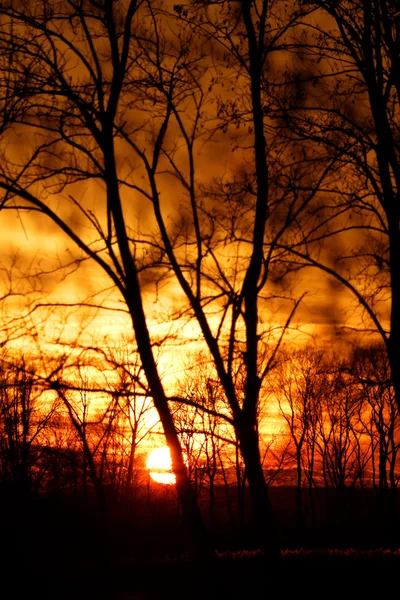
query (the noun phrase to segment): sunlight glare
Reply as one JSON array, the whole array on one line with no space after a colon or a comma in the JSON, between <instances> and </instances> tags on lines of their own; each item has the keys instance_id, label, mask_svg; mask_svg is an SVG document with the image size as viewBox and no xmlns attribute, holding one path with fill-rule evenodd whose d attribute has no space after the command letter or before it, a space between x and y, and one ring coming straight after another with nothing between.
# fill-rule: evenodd
<instances>
[{"instance_id":1,"label":"sunlight glare","mask_svg":"<svg viewBox=\"0 0 400 600\"><path fill-rule=\"evenodd\" d=\"M150 453L147 460L146 466L152 479L158 483L171 485L176 483L176 478L172 470L172 463L170 451L168 446L165 446L153 449ZM188 466L188 458L185 452L183 456L186 466Z\"/></svg>"},{"instance_id":2,"label":"sunlight glare","mask_svg":"<svg viewBox=\"0 0 400 600\"><path fill-rule=\"evenodd\" d=\"M167 445L163 447L157 448L151 451L147 460L147 468L152 479L158 483L165 484L174 484L176 479L174 474L172 472L172 463L170 451Z\"/></svg>"}]
</instances>

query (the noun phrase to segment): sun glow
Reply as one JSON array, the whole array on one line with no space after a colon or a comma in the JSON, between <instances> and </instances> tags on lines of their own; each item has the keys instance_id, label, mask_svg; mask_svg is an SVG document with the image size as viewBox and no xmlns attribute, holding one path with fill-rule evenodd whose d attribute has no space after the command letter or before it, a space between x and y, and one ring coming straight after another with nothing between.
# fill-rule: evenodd
<instances>
[{"instance_id":1,"label":"sun glow","mask_svg":"<svg viewBox=\"0 0 400 600\"><path fill-rule=\"evenodd\" d=\"M172 472L172 462L169 448L166 446L152 450L147 459L147 468L152 479L158 483L165 484L174 484L176 480L175 476Z\"/></svg>"},{"instance_id":2,"label":"sun glow","mask_svg":"<svg viewBox=\"0 0 400 600\"><path fill-rule=\"evenodd\" d=\"M149 454L146 465L151 478L158 483L171 485L176 483L176 478L172 470L172 463L170 451L168 446L164 446L162 447L153 449ZM188 465L188 458L185 452L183 454L184 461L187 467Z\"/></svg>"}]
</instances>

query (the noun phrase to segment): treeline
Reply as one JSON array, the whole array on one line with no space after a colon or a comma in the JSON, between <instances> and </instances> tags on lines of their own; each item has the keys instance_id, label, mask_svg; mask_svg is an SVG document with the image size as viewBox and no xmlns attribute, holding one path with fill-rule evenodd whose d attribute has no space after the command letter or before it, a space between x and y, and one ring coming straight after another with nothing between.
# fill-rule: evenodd
<instances>
[{"instance_id":1,"label":"treeline","mask_svg":"<svg viewBox=\"0 0 400 600\"><path fill-rule=\"evenodd\" d=\"M13 361L8 357L1 363L0 378L0 482L5 486L14 486L26 492L53 494L77 495L82 499L104 507L107 493L114 500L123 495L129 500L136 484L138 464L137 450L143 439L150 434L154 426L146 421L146 415L154 408L150 399L137 391L133 376L128 384L125 369L120 370L107 387L90 387L89 380L78 371L73 381L52 383L40 376L36 366L29 365L23 357Z\"/></svg>"},{"instance_id":2,"label":"treeline","mask_svg":"<svg viewBox=\"0 0 400 600\"><path fill-rule=\"evenodd\" d=\"M342 358L312 346L306 346L297 350L283 349L277 357L262 395L259 419L259 436L263 470L268 486L295 486L298 523L315 518L315 500L321 488L336 489L340 501L351 488L374 488L387 509L394 515L400 468L399 412L390 378L387 354L380 344L356 348L348 357ZM128 377L128 367L123 366L106 389L93 389L84 378L51 386L23 359L12 361L2 361L0 376L0 481L2 485L45 495L77 496L85 503L102 507L131 507L136 494L150 484L145 462L150 447L164 443L150 398L139 389L133 373ZM230 420L227 402L211 370L202 363L203 356L197 355L198 363L186 371L186 378L180 383L179 402L172 411L182 447L187 458L190 479L205 511L210 527L214 528L221 500L232 520L244 523L248 499L246 470L240 452L240 445Z\"/></svg>"}]
</instances>

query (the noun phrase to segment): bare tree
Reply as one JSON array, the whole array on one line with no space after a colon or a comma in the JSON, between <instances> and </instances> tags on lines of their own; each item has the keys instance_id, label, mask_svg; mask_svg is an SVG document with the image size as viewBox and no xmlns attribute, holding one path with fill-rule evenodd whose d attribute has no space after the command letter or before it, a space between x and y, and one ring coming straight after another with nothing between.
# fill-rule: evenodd
<instances>
[{"instance_id":1,"label":"bare tree","mask_svg":"<svg viewBox=\"0 0 400 600\"><path fill-rule=\"evenodd\" d=\"M177 392L180 404L174 412L174 416L183 445L188 458L189 466L196 489L206 491L208 498L208 515L211 531L215 531L216 487L221 478L220 468L226 469L229 462L229 454L239 455L238 443L235 438L233 424L229 414L229 410L221 385L216 377L215 370L204 353L199 353L194 356L194 364L189 364L185 376L180 382Z\"/></svg>"},{"instance_id":2,"label":"bare tree","mask_svg":"<svg viewBox=\"0 0 400 600\"><path fill-rule=\"evenodd\" d=\"M133 493L136 483L135 478L137 453L143 440L151 433L158 423L153 414L154 408L152 400L149 396L147 386L144 380L136 349L132 341L126 339L120 341L117 347L109 347L102 354L102 365L103 375L108 365L109 372L105 378L104 387L104 392L109 399L104 402L104 406L97 409L96 419L98 424L98 435L101 442L101 460L100 475L111 488L114 494L119 495L125 501L132 500Z\"/></svg>"},{"instance_id":3,"label":"bare tree","mask_svg":"<svg viewBox=\"0 0 400 600\"><path fill-rule=\"evenodd\" d=\"M339 368L333 368L329 376L330 384L330 389L326 391L322 399L322 408L318 425L318 437L317 444L322 466L323 477L326 487L335 487L339 493L339 499L344 503L347 488L355 486L360 480L370 457L368 446L362 446L363 431L360 422L360 404L362 400L342 364Z\"/></svg>"},{"instance_id":4,"label":"bare tree","mask_svg":"<svg viewBox=\"0 0 400 600\"><path fill-rule=\"evenodd\" d=\"M385 347L381 344L362 347L356 350L352 358L351 373L355 380L360 385L364 399L364 409L361 420L371 441L371 449L372 483L373 487L378 489L384 505L387 496L388 504L388 513L393 516L398 478L399 424L399 410L396 402L391 380L387 378L390 372L390 367Z\"/></svg>"},{"instance_id":5,"label":"bare tree","mask_svg":"<svg viewBox=\"0 0 400 600\"><path fill-rule=\"evenodd\" d=\"M399 193L400 178L399 145L400 94L399 15L398 3L391 0L337 0L317 1L304 3L315 10L314 16L304 25L306 34L299 43L295 68L291 76L294 90L295 82L302 90L302 100L296 102L294 94L285 107L287 126L298 141L307 140L314 149L315 159L336 155L339 160L323 191L320 225L303 240L308 247L298 247L296 255L328 273L349 290L364 313L364 330L378 332L386 346L390 362L397 402L400 398L399 365L400 322L398 309L400 290L399 286L400 238L398 223L400 214ZM326 253L321 253L321 239Z\"/></svg>"},{"instance_id":6,"label":"bare tree","mask_svg":"<svg viewBox=\"0 0 400 600\"><path fill-rule=\"evenodd\" d=\"M129 220L132 215L123 198L125 191L140 195L153 205L156 215L160 220L159 193L156 178L162 145L172 113L171 108L184 99L196 82L194 62L187 61L186 54L190 36L174 35L171 41L163 35L151 3L132 0L123 3L108 2L103 5L70 1L59 3L48 1L33 5L27 2L2 4L2 42L13 62L4 67L4 74L13 69L13 96L29 98L27 108L17 123L26 133L36 130L37 134L25 163L6 151L3 156L2 187L5 191L2 204L40 212L52 220L76 245L83 255L92 258L108 276L128 307L144 371L171 450L178 492L185 516L194 534L200 554L209 555L206 531L184 463L178 437L154 356L144 305L143 291L139 277L146 260L147 251L133 239ZM99 181L103 187L95 208L76 200L74 184L81 181ZM85 237L63 211L52 208L51 195L63 193L71 210L90 227L91 233ZM135 157L128 171L119 169L117 144ZM142 163L147 180L146 187L130 178L130 170L135 168L135 160ZM141 126L135 124L131 109L143 115ZM153 106L150 119L142 112ZM170 90L165 102L164 87ZM153 253L151 259L152 264L157 258ZM16 202L16 195L24 202ZM66 395L60 391L69 406ZM163 260L159 252L158 263Z\"/></svg>"},{"instance_id":7,"label":"bare tree","mask_svg":"<svg viewBox=\"0 0 400 600\"><path fill-rule=\"evenodd\" d=\"M321 417L321 399L324 394L324 382L326 378L326 364L323 351L308 346L293 353L288 351L281 353L279 363L275 370L275 375L273 383L273 392L277 400L280 413L287 424L294 448L294 456L296 468L296 500L298 521L299 525L303 525L305 518L303 502L303 481L307 480L310 501L313 507L312 501L315 463L317 423Z\"/></svg>"},{"instance_id":8,"label":"bare tree","mask_svg":"<svg viewBox=\"0 0 400 600\"><path fill-rule=\"evenodd\" d=\"M150 331L147 292L159 293L161 288L179 290L171 316L176 320L193 320L210 355L228 406L251 495L254 532L259 544L270 556L279 556L266 480L261 460L257 419L261 389L302 296L295 297L290 290L290 274L299 268L284 249L299 238L312 217L317 192L336 156L310 171L293 150L295 145L281 135L268 116L277 102L268 94L272 55L286 47L289 31L307 11L281 9L279 2L199 3L176 8L173 15L146 0L104 3L48 0L33 6L25 0L17 6L11 1L1 4L2 42L13 62L13 96L27 98L24 111L8 135L12 141L20 131L30 135L32 144L22 156L14 156L10 145L4 145L0 186L4 191L2 207L48 217L78 248L78 259L91 258L109 278L128 308L144 373L171 451L179 498L199 546L208 555L207 536L187 470L154 350L155 335ZM202 147L212 152L215 141L238 157L225 177L202 181L198 158ZM142 205L149 213L145 228L135 226ZM92 186L95 202L78 194L79 186ZM227 84L238 95L232 103L222 90ZM173 187L175 203L166 201L168 186ZM53 204L61 196L62 206Z\"/></svg>"},{"instance_id":9,"label":"bare tree","mask_svg":"<svg viewBox=\"0 0 400 600\"><path fill-rule=\"evenodd\" d=\"M10 357L3 355L1 364L0 379L0 465L1 477L4 482L12 484L24 491L30 491L35 488L41 488L40 484L43 473L38 471L46 428L51 424L52 419L58 408L58 403L54 400L45 402L42 397L44 388L38 387L34 368L26 363L24 358L15 359L10 363Z\"/></svg>"}]
</instances>

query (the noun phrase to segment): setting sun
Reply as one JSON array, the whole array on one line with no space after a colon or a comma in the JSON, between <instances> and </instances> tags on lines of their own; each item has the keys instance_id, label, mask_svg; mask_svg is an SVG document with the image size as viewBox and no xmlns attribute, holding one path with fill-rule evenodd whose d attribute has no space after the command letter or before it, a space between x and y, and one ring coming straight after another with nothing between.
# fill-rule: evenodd
<instances>
[{"instance_id":1,"label":"setting sun","mask_svg":"<svg viewBox=\"0 0 400 600\"><path fill-rule=\"evenodd\" d=\"M169 448L165 446L152 450L147 459L147 468L152 479L158 483L165 484L175 484L175 476L172 472L172 462Z\"/></svg>"},{"instance_id":2,"label":"setting sun","mask_svg":"<svg viewBox=\"0 0 400 600\"><path fill-rule=\"evenodd\" d=\"M146 465L151 478L158 483L165 484L175 484L176 478L172 470L172 463L170 451L168 446L164 446L162 447L153 449L149 454ZM183 452L183 456L186 466L188 466L188 460L187 455Z\"/></svg>"}]
</instances>

